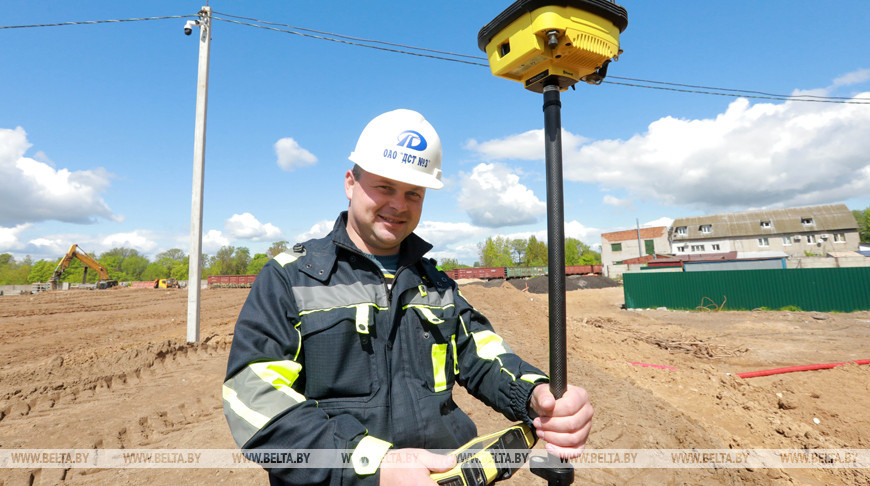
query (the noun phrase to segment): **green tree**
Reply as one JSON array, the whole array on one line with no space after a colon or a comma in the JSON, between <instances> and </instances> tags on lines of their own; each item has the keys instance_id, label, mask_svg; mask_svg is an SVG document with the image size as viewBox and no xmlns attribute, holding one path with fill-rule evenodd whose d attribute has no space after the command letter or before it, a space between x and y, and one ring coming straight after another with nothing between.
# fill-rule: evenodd
<instances>
[{"instance_id":1,"label":"green tree","mask_svg":"<svg viewBox=\"0 0 870 486\"><path fill-rule=\"evenodd\" d=\"M52 275L57 263L43 260L41 260L32 265L26 279L27 283L47 283Z\"/></svg>"},{"instance_id":2,"label":"green tree","mask_svg":"<svg viewBox=\"0 0 870 486\"><path fill-rule=\"evenodd\" d=\"M277 255L288 250L289 249L288 245L288 241L282 240L283 241L274 242L267 251L267 255L271 258L273 258Z\"/></svg>"},{"instance_id":3,"label":"green tree","mask_svg":"<svg viewBox=\"0 0 870 486\"><path fill-rule=\"evenodd\" d=\"M459 268L466 268L467 266L460 264L457 259L453 258L445 258L440 261L438 266L443 270L447 271Z\"/></svg>"},{"instance_id":4,"label":"green tree","mask_svg":"<svg viewBox=\"0 0 870 486\"><path fill-rule=\"evenodd\" d=\"M483 267L493 267L512 266L513 262L511 255L511 250L509 241L504 236L498 236L494 238L490 237L484 242L478 245L480 257Z\"/></svg>"},{"instance_id":5,"label":"green tree","mask_svg":"<svg viewBox=\"0 0 870 486\"><path fill-rule=\"evenodd\" d=\"M587 245L581 241L573 238L566 238L565 247L566 265L582 265L601 264L601 254L593 250Z\"/></svg>"},{"instance_id":6,"label":"green tree","mask_svg":"<svg viewBox=\"0 0 870 486\"><path fill-rule=\"evenodd\" d=\"M250 275L254 275L259 273L266 264L271 258L268 254L263 253L259 253L254 255L247 267L245 274Z\"/></svg>"},{"instance_id":7,"label":"green tree","mask_svg":"<svg viewBox=\"0 0 870 486\"><path fill-rule=\"evenodd\" d=\"M145 257L140 255L135 255L127 257L122 263L121 266L123 273L127 275L128 279L134 281L142 280L142 275L149 264L149 260Z\"/></svg>"},{"instance_id":8,"label":"green tree","mask_svg":"<svg viewBox=\"0 0 870 486\"><path fill-rule=\"evenodd\" d=\"M0 285L18 285L25 284L28 275L30 271L30 265L28 264L16 262L13 256L9 253L0 254Z\"/></svg>"},{"instance_id":9,"label":"green tree","mask_svg":"<svg viewBox=\"0 0 870 486\"><path fill-rule=\"evenodd\" d=\"M171 277L170 275L166 267L165 267L158 262L152 262L147 265L140 276L140 279L146 281L150 280L154 280Z\"/></svg>"},{"instance_id":10,"label":"green tree","mask_svg":"<svg viewBox=\"0 0 870 486\"><path fill-rule=\"evenodd\" d=\"M870 206L869 206L863 210L853 210L852 212L857 222L860 241L862 243L870 243Z\"/></svg>"},{"instance_id":11,"label":"green tree","mask_svg":"<svg viewBox=\"0 0 870 486\"><path fill-rule=\"evenodd\" d=\"M528 247L528 240L524 239L515 239L511 240L510 244L512 255L513 262L517 265L523 265L525 260Z\"/></svg>"},{"instance_id":12,"label":"green tree","mask_svg":"<svg viewBox=\"0 0 870 486\"><path fill-rule=\"evenodd\" d=\"M527 266L547 266L548 262L548 249L546 243L537 240L536 236L530 236L528 243L528 249L527 249L525 262Z\"/></svg>"}]
</instances>

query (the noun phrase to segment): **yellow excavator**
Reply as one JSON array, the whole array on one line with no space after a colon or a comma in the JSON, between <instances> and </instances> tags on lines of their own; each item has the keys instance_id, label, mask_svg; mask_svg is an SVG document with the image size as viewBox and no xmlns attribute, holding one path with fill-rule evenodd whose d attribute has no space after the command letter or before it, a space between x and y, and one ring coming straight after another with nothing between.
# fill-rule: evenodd
<instances>
[{"instance_id":1,"label":"yellow excavator","mask_svg":"<svg viewBox=\"0 0 870 486\"><path fill-rule=\"evenodd\" d=\"M97 289L105 289L117 286L119 281L110 279L107 269L75 244L73 244L69 250L59 263L49 281L50 286L52 290L57 290L58 286L58 281L65 271L69 266L73 259L77 259L85 265L82 281L83 285L86 281L88 267L98 273L99 277L97 284Z\"/></svg>"}]
</instances>

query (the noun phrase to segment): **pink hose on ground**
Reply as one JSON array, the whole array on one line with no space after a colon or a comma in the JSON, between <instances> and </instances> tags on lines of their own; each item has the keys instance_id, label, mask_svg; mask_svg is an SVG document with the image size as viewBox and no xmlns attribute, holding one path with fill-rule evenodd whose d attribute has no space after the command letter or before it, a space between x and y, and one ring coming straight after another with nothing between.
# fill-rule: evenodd
<instances>
[{"instance_id":1,"label":"pink hose on ground","mask_svg":"<svg viewBox=\"0 0 870 486\"><path fill-rule=\"evenodd\" d=\"M742 378L748 378L773 375L792 372L807 371L833 368L837 366L853 363L860 365L870 364L870 359L864 359L862 360L858 360L839 363L835 363L808 365L794 366L789 367L765 370L737 373L735 374Z\"/></svg>"}]
</instances>

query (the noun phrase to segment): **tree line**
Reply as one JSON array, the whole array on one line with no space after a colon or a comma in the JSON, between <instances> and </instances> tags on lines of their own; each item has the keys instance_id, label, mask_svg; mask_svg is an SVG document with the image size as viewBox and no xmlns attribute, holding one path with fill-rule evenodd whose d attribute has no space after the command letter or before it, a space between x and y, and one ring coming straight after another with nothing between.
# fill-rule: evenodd
<instances>
[{"instance_id":1,"label":"tree line","mask_svg":"<svg viewBox=\"0 0 870 486\"><path fill-rule=\"evenodd\" d=\"M157 254L153 262L133 248L114 248L94 258L108 270L110 278L120 281L144 281L168 278L187 281L189 269L189 257L183 250L175 248ZM478 244L478 259L473 266L480 267L548 266L548 249L546 243L534 237L512 239L498 235ZM266 253L251 254L247 247L225 246L219 249L214 256L202 254L202 276L257 274L269 260L276 255L289 249L287 240L273 243ZM30 255L18 262L10 253L1 253L0 258L0 285L19 285L48 282L61 259L32 261ZM584 243L574 238L565 238L565 265L601 264L601 255ZM851 210L857 223L861 243L870 244L870 206L862 210ZM74 258L59 282L81 283L86 266ZM470 267L459 263L456 258L445 258L440 263L440 267L445 270ZM94 283L98 277L96 272L89 271L85 282Z\"/></svg>"},{"instance_id":2,"label":"tree line","mask_svg":"<svg viewBox=\"0 0 870 486\"><path fill-rule=\"evenodd\" d=\"M546 243L532 236L526 239L520 238L512 239L501 236L487 238L484 242L478 244L478 261L474 263L474 267L521 267L548 266L548 247ZM565 238L565 265L576 265L601 264L601 253L592 250L590 246L575 238ZM468 265L461 265L453 258L446 258L440 262L440 267L445 270L451 270L457 268L468 268Z\"/></svg>"},{"instance_id":3,"label":"tree line","mask_svg":"<svg viewBox=\"0 0 870 486\"><path fill-rule=\"evenodd\" d=\"M122 281L147 281L168 278L187 281L189 274L189 257L183 250L175 248L157 254L153 261L134 249L124 248L114 248L97 256L91 254L108 272L111 279ZM249 249L245 247L225 246L219 249L214 256L202 254L202 274L203 278L213 275L234 275L257 274L272 257L288 249L288 241L280 241L272 244L266 253L257 253L252 256ZM40 260L35 262L28 256L18 262L10 253L2 253L0 257L0 285L19 285L48 282L63 257L53 260ZM82 283L84 275L86 283L95 283L98 279L97 273L91 270L85 275L86 265L74 258L58 282Z\"/></svg>"}]
</instances>

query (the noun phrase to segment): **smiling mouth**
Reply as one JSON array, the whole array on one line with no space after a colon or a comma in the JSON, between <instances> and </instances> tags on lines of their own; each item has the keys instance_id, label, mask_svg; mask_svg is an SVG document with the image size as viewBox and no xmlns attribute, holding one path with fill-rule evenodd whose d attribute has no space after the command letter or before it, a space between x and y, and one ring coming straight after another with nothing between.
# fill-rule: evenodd
<instances>
[{"instance_id":1,"label":"smiling mouth","mask_svg":"<svg viewBox=\"0 0 870 486\"><path fill-rule=\"evenodd\" d=\"M393 225L400 225L405 223L405 221L401 219L396 219L388 217L382 215L378 215L380 219L388 224Z\"/></svg>"}]
</instances>

